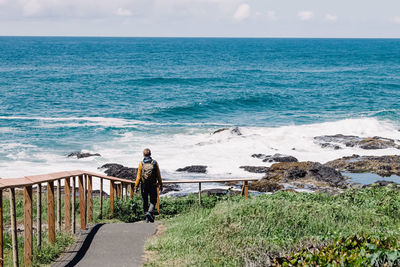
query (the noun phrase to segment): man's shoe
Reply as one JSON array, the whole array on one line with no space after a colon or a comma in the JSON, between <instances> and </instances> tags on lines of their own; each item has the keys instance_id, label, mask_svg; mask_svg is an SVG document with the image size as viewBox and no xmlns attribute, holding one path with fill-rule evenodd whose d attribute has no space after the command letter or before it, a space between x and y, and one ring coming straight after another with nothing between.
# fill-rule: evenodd
<instances>
[{"instance_id":1,"label":"man's shoe","mask_svg":"<svg viewBox=\"0 0 400 267\"><path fill-rule=\"evenodd\" d=\"M149 214L149 221L152 223L154 223L154 217L150 212Z\"/></svg>"},{"instance_id":2,"label":"man's shoe","mask_svg":"<svg viewBox=\"0 0 400 267\"><path fill-rule=\"evenodd\" d=\"M152 215L150 215L152 214L148 212L145 214L146 220L146 222L154 222L154 219Z\"/></svg>"}]
</instances>

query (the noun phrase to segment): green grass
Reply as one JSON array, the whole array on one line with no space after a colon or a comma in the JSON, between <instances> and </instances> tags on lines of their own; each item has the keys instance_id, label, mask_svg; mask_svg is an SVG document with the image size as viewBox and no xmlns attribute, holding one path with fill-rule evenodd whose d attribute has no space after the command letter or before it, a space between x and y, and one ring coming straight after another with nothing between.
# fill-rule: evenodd
<instances>
[{"instance_id":1,"label":"green grass","mask_svg":"<svg viewBox=\"0 0 400 267\"><path fill-rule=\"evenodd\" d=\"M366 239L383 240L391 237L394 241L393 245L387 252L394 257L389 252L398 250L397 243L400 238L400 189L382 188L367 188L360 190L352 190L338 196L331 196L321 193L310 194L304 193L282 192L271 195L254 196L247 200L236 198L219 201L215 206L203 207L192 205L190 209L174 217L163 220L168 228L164 234L152 240L148 245L148 250L153 252L157 255L146 265L155 266L225 266L262 265L269 261L273 261L280 258L283 265L284 259L292 259L305 248L319 248L316 252L327 248L340 238L348 239L356 235ZM366 260L369 252L365 250L358 256ZM304 253L296 258L301 259ZM334 263L333 258L330 263Z\"/></svg>"}]
</instances>

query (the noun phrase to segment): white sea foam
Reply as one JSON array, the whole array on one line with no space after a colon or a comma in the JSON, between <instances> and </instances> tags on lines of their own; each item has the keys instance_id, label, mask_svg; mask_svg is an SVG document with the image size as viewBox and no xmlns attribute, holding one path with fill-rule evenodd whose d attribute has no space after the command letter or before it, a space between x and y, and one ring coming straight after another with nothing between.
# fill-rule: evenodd
<instances>
[{"instance_id":1,"label":"white sea foam","mask_svg":"<svg viewBox=\"0 0 400 267\"><path fill-rule=\"evenodd\" d=\"M365 155L382 155L399 154L399 149L365 150L355 147L345 147L339 150L324 148L314 142L314 136L340 134L360 136L364 137L379 136L400 140L400 134L397 125L372 118L360 118L305 125L292 125L280 127L240 127L241 135L237 135L229 131L223 131L216 134L210 134L218 128L209 128L208 133L201 129L178 134L147 135L129 131L107 142L94 144L90 147L90 151L100 153L103 157L92 157L83 159L69 158L50 151L44 151L31 154L25 154L25 150L6 161L0 161L1 177L15 177L66 170L82 169L97 172L101 172L97 168L103 164L112 162L135 168L142 157L141 152L144 147L150 147L162 170L163 177L171 179L204 178L229 178L262 177L262 174L255 174L246 172L239 167L244 165L259 166L268 166L268 163L264 163L259 159L250 157L255 153L273 154L278 153L291 155L302 161L317 161L323 163L338 158L354 154ZM190 165L205 165L209 167L206 175L199 174L195 175L176 172L176 169Z\"/></svg>"},{"instance_id":2,"label":"white sea foam","mask_svg":"<svg viewBox=\"0 0 400 267\"><path fill-rule=\"evenodd\" d=\"M13 116L0 116L0 120L35 120L43 122L39 127L46 128L73 127L90 127L95 126L112 127L131 128L135 128L139 126L177 126L175 125L186 126L226 126L229 124L215 123L182 123L174 122L162 123L145 121L128 119L111 118L101 117L35 117ZM4 128L0 128L0 131Z\"/></svg>"}]
</instances>

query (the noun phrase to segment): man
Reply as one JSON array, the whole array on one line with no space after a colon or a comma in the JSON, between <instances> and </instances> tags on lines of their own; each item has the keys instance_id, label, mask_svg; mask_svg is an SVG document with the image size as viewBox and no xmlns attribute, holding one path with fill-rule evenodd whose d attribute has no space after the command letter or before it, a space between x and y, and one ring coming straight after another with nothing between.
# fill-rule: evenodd
<instances>
[{"instance_id":1,"label":"man","mask_svg":"<svg viewBox=\"0 0 400 267\"><path fill-rule=\"evenodd\" d=\"M156 205L157 201L157 185L162 192L162 181L159 166L157 162L151 158L151 153L150 149L146 148L143 152L144 159L139 164L135 186L135 192L137 192L139 184L141 185L141 192L145 217L146 222L154 222L154 209ZM148 201L150 196L150 208Z\"/></svg>"}]
</instances>

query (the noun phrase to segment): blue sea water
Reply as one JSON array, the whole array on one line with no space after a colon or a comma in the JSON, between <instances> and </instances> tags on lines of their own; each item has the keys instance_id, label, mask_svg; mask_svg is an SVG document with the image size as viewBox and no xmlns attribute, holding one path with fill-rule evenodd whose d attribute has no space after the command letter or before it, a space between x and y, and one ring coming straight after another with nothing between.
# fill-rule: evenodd
<instances>
[{"instance_id":1,"label":"blue sea water","mask_svg":"<svg viewBox=\"0 0 400 267\"><path fill-rule=\"evenodd\" d=\"M261 39L197 38L89 38L59 37L0 37L0 177L9 177L76 168L95 170L105 162L116 162L134 166L140 159L140 150L149 145L161 161L166 176L175 176L175 168L193 164L203 164L209 166L208 176L246 176L238 166L245 164L261 165L250 157L251 153L290 153L302 160L315 160L324 161L353 153L366 153L355 148L338 151L323 150L312 142L313 135L338 133L371 136L377 135L399 139L400 99L400 39ZM79 160L65 158L66 153L78 150L84 150L102 153L102 157ZM217 135L210 134L218 128L240 126L242 135L238 136L227 131ZM392 154L397 151L368 151L369 154Z\"/></svg>"}]
</instances>

